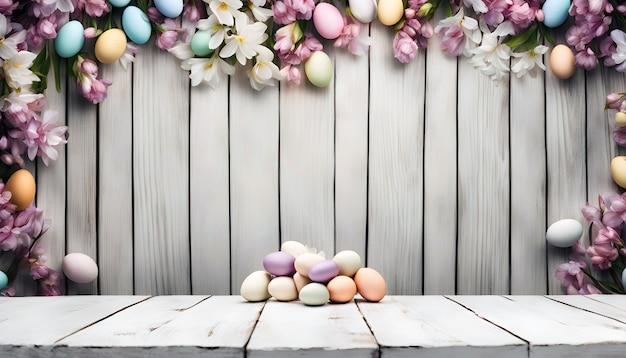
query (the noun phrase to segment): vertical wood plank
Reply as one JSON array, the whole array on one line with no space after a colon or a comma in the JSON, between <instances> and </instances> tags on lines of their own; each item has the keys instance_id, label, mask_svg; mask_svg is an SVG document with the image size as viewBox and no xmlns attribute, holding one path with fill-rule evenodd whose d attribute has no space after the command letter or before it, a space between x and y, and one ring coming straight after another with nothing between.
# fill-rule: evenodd
<instances>
[{"instance_id":1,"label":"vertical wood plank","mask_svg":"<svg viewBox=\"0 0 626 358\"><path fill-rule=\"evenodd\" d=\"M587 196L586 189L586 177L585 118L585 79L584 71L580 70L572 77L566 80L560 80L553 75L548 67L546 74L546 122L547 174L547 191L548 195L547 212L547 227L556 221L567 218L584 221L580 209L585 204ZM560 281L556 280L554 274L558 265L567 261L571 250L558 248L547 244L547 260L548 294L558 294L564 292Z\"/></svg>"},{"instance_id":2,"label":"vertical wood plank","mask_svg":"<svg viewBox=\"0 0 626 358\"><path fill-rule=\"evenodd\" d=\"M98 178L97 198L98 204L98 253L100 294L134 294L133 277L133 201L132 164L132 116L133 112L132 93L132 66L126 70L118 63L101 66L101 76L114 82L109 88L107 99L99 105Z\"/></svg>"},{"instance_id":3,"label":"vertical wood plank","mask_svg":"<svg viewBox=\"0 0 626 358\"><path fill-rule=\"evenodd\" d=\"M345 49L335 51L335 185L335 251L352 250L356 252L365 260L366 254L367 200L367 174L369 87L369 55L354 56Z\"/></svg>"},{"instance_id":4,"label":"vertical wood plank","mask_svg":"<svg viewBox=\"0 0 626 358\"><path fill-rule=\"evenodd\" d=\"M457 139L457 58L446 55L440 48L440 36L434 36L430 39L426 59L426 90L424 146L424 294L455 294L456 278L449 273L455 271L451 257L456 252L457 232ZM449 259L442 259L442 255L446 255Z\"/></svg>"},{"instance_id":5,"label":"vertical wood plank","mask_svg":"<svg viewBox=\"0 0 626 358\"><path fill-rule=\"evenodd\" d=\"M68 125L72 133L67 145L67 185L70 189L67 193L66 221L67 225L66 239L67 243L67 253L79 252L87 255L97 262L98 258L97 247L97 235L96 192L98 187L97 170L97 128L98 124L97 111L98 107L85 100L77 93L75 80L70 79L68 87ZM68 294L94 294L98 292L98 280L88 283L80 284L68 281Z\"/></svg>"},{"instance_id":6,"label":"vertical wood plank","mask_svg":"<svg viewBox=\"0 0 626 358\"><path fill-rule=\"evenodd\" d=\"M134 263L136 294L184 294L190 292L189 209L189 92L188 74L181 70L175 57L151 47L142 48L136 59L136 67L142 70L133 72L133 165L135 258Z\"/></svg>"},{"instance_id":7,"label":"vertical wood plank","mask_svg":"<svg viewBox=\"0 0 626 358\"><path fill-rule=\"evenodd\" d=\"M16 296L34 296L37 292L37 286L35 282L31 278L29 270L22 270L18 271L13 286L16 291ZM37 178L37 162L32 162L25 157L24 169L28 170L32 174L34 178ZM37 200L35 195L35 199L32 205L36 207ZM1 267L6 267L3 262ZM48 214L44 212L44 215Z\"/></svg>"},{"instance_id":8,"label":"vertical wood plank","mask_svg":"<svg viewBox=\"0 0 626 358\"><path fill-rule=\"evenodd\" d=\"M278 154L279 133L278 112L278 88L266 88L262 91L258 92L250 87L249 78L240 70L231 80L230 135L231 221L231 247L232 259L231 272L232 292L238 295L241 284L247 275L254 271L263 269L262 262L264 256L279 249L280 241L279 235Z\"/></svg>"},{"instance_id":9,"label":"vertical wood plank","mask_svg":"<svg viewBox=\"0 0 626 358\"><path fill-rule=\"evenodd\" d=\"M214 91L206 84L191 88L190 115L190 213L192 294L230 294L231 280L228 272L231 266L230 253L229 150L228 83L224 83Z\"/></svg>"},{"instance_id":10,"label":"vertical wood plank","mask_svg":"<svg viewBox=\"0 0 626 358\"><path fill-rule=\"evenodd\" d=\"M546 268L546 242L545 238L546 218L546 158L545 135L545 106L544 71L532 76L527 75L521 78L514 75L511 77L510 102L510 161L511 200L510 204L511 218L511 294L545 294L547 285Z\"/></svg>"},{"instance_id":11,"label":"vertical wood plank","mask_svg":"<svg viewBox=\"0 0 626 358\"><path fill-rule=\"evenodd\" d=\"M298 86L286 85L280 92L280 200L281 242L294 240L332 255L335 250L334 243L334 133L335 107L334 78L327 88L317 88L307 82L303 71L303 83ZM324 42L325 50L332 60L334 56L330 44Z\"/></svg>"},{"instance_id":12,"label":"vertical wood plank","mask_svg":"<svg viewBox=\"0 0 626 358\"><path fill-rule=\"evenodd\" d=\"M66 209L66 157L67 149L66 145L57 146L58 159L46 166L39 159L37 163L37 189L36 199L37 207L43 210L44 217L51 220L51 226L48 231L38 242L44 247L48 260L46 264L51 268L59 272L61 281L65 280L61 269L62 260L66 252ZM67 83L65 79L65 66L60 65L61 91L57 92L54 85L55 81L53 72L48 75L48 82L49 86L45 93L48 106L47 110L53 110L58 112L58 126L66 125L67 121L66 114L66 105ZM71 127L68 131L71 137L72 131Z\"/></svg>"},{"instance_id":13,"label":"vertical wood plank","mask_svg":"<svg viewBox=\"0 0 626 358\"><path fill-rule=\"evenodd\" d=\"M368 250L367 265L378 270L386 278L389 294L418 294L422 292L422 234L423 214L422 209L424 117L425 59L423 49L409 64L400 64L393 56L392 38L394 30L377 23L372 26L373 45L371 51L370 75L372 86L370 93L370 134L369 169Z\"/></svg>"},{"instance_id":14,"label":"vertical wood plank","mask_svg":"<svg viewBox=\"0 0 626 358\"><path fill-rule=\"evenodd\" d=\"M507 79L495 82L472 67L467 59L463 57L459 64L458 89L459 93L458 102L458 215L457 294L484 294L509 293L509 235L510 225L509 212L510 208L509 167L509 88Z\"/></svg>"}]
</instances>

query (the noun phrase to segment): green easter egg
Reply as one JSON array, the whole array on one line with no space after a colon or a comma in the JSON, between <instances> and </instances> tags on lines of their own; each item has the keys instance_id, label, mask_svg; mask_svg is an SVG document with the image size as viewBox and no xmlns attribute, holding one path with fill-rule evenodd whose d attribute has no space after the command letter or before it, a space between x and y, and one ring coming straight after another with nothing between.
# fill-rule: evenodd
<instances>
[{"instance_id":1,"label":"green easter egg","mask_svg":"<svg viewBox=\"0 0 626 358\"><path fill-rule=\"evenodd\" d=\"M333 74L333 65L328 55L322 51L314 51L305 63L305 74L309 81L314 85L318 87L325 87L329 85Z\"/></svg>"},{"instance_id":2,"label":"green easter egg","mask_svg":"<svg viewBox=\"0 0 626 358\"><path fill-rule=\"evenodd\" d=\"M215 51L209 48L209 42L211 37L209 30L198 30L193 36L191 42L191 49L193 53L197 56L204 57L209 56Z\"/></svg>"}]
</instances>

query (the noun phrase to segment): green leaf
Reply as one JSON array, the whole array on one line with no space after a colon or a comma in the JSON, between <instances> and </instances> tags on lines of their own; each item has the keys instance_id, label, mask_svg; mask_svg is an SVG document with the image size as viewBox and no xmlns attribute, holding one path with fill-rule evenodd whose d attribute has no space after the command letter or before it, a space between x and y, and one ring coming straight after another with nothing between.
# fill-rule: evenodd
<instances>
[{"instance_id":1,"label":"green leaf","mask_svg":"<svg viewBox=\"0 0 626 358\"><path fill-rule=\"evenodd\" d=\"M536 34L537 27L534 22L530 27L520 33L516 35L511 37L506 43L507 46L513 49L518 47L528 42L531 37Z\"/></svg>"},{"instance_id":2,"label":"green leaf","mask_svg":"<svg viewBox=\"0 0 626 358\"><path fill-rule=\"evenodd\" d=\"M55 80L55 89L56 87L57 92L61 92L60 76L59 59L59 58L56 54L56 53L51 56L52 58L53 67Z\"/></svg>"}]
</instances>

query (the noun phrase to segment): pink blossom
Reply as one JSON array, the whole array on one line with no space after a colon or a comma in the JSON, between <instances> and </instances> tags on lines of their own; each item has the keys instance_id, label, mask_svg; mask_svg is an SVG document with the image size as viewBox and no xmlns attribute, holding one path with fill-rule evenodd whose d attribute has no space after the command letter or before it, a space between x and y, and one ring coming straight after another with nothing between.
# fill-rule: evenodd
<instances>
[{"instance_id":1,"label":"pink blossom","mask_svg":"<svg viewBox=\"0 0 626 358\"><path fill-rule=\"evenodd\" d=\"M285 2L279 0L275 2L272 8L274 16L274 21L278 24L286 25L295 21L296 19L296 12L292 7L287 6Z\"/></svg>"},{"instance_id":2,"label":"pink blossom","mask_svg":"<svg viewBox=\"0 0 626 358\"><path fill-rule=\"evenodd\" d=\"M601 228L594 240L594 244L587 249L587 252L590 257L591 263L603 270L610 268L612 266L612 262L618 258L618 252L615 245L621 243L621 239L618 233L611 227Z\"/></svg>"},{"instance_id":3,"label":"pink blossom","mask_svg":"<svg viewBox=\"0 0 626 358\"><path fill-rule=\"evenodd\" d=\"M102 15L106 14L110 11L110 7L108 3L104 0L71 0L75 8L79 10L84 10L89 16L94 17L102 17Z\"/></svg>"},{"instance_id":4,"label":"pink blossom","mask_svg":"<svg viewBox=\"0 0 626 358\"><path fill-rule=\"evenodd\" d=\"M403 31L399 31L395 36L393 42L393 46L394 56L399 62L403 63L407 63L414 58L417 52L418 48L417 44L407 33Z\"/></svg>"},{"instance_id":5,"label":"pink blossom","mask_svg":"<svg viewBox=\"0 0 626 358\"><path fill-rule=\"evenodd\" d=\"M555 273L555 277L559 280L563 282L565 289L568 294L578 294L580 289L583 288L585 275L583 270L588 266L584 262L570 261L568 263L564 263L559 265Z\"/></svg>"},{"instance_id":6,"label":"pink blossom","mask_svg":"<svg viewBox=\"0 0 626 358\"><path fill-rule=\"evenodd\" d=\"M296 18L298 19L307 20L311 19L313 12L315 8L315 2L312 0L284 0L285 5L293 9L296 13Z\"/></svg>"},{"instance_id":7,"label":"pink blossom","mask_svg":"<svg viewBox=\"0 0 626 358\"><path fill-rule=\"evenodd\" d=\"M626 197L619 195L621 196L612 197L608 207L603 216L602 220L603 224L607 226L612 228L616 228L620 226L626 219Z\"/></svg>"},{"instance_id":8,"label":"pink blossom","mask_svg":"<svg viewBox=\"0 0 626 358\"><path fill-rule=\"evenodd\" d=\"M366 35L366 25L359 22L353 22L347 19L348 23L344 27L341 34L334 42L334 47L348 47L348 49L353 55L361 56L365 54L370 44L369 39Z\"/></svg>"},{"instance_id":9,"label":"pink blossom","mask_svg":"<svg viewBox=\"0 0 626 358\"><path fill-rule=\"evenodd\" d=\"M167 31L163 32L157 32L156 40L155 43L158 48L162 50L167 50L173 47L175 44L178 37L178 33L175 31Z\"/></svg>"},{"instance_id":10,"label":"pink blossom","mask_svg":"<svg viewBox=\"0 0 626 358\"><path fill-rule=\"evenodd\" d=\"M586 50L577 52L575 58L576 65L586 70L591 70L595 68L598 64L598 60L595 54L591 48L587 48Z\"/></svg>"},{"instance_id":11,"label":"pink blossom","mask_svg":"<svg viewBox=\"0 0 626 358\"><path fill-rule=\"evenodd\" d=\"M301 83L301 74L300 70L296 67L291 65L287 65L280 69L280 75L287 79L288 82L298 85Z\"/></svg>"},{"instance_id":12,"label":"pink blossom","mask_svg":"<svg viewBox=\"0 0 626 358\"><path fill-rule=\"evenodd\" d=\"M77 90L83 97L92 103L95 104L102 102L107 96L107 88L112 84L110 81L98 78L97 75L98 73L97 64L91 60L82 58L80 56L75 66L75 70L77 75Z\"/></svg>"}]
</instances>

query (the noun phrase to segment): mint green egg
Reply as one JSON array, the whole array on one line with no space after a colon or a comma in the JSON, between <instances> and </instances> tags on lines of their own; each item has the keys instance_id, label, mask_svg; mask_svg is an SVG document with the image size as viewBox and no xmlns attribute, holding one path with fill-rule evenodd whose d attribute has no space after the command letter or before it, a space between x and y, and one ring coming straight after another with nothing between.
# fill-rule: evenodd
<instances>
[{"instance_id":1,"label":"mint green egg","mask_svg":"<svg viewBox=\"0 0 626 358\"><path fill-rule=\"evenodd\" d=\"M60 28L54 41L55 50L60 57L67 58L71 57L79 53L83 46L85 40L84 35L84 26L78 21L74 20L67 23Z\"/></svg>"},{"instance_id":2,"label":"mint green egg","mask_svg":"<svg viewBox=\"0 0 626 358\"><path fill-rule=\"evenodd\" d=\"M204 57L209 56L215 51L209 48L209 42L211 37L209 30L199 30L192 36L191 43L191 49L193 53L197 56Z\"/></svg>"},{"instance_id":3,"label":"mint green egg","mask_svg":"<svg viewBox=\"0 0 626 358\"><path fill-rule=\"evenodd\" d=\"M330 84L333 74L333 68L332 61L326 53L322 51L314 51L305 63L305 73L308 80L314 85L318 87L325 87Z\"/></svg>"},{"instance_id":4,"label":"mint green egg","mask_svg":"<svg viewBox=\"0 0 626 358\"><path fill-rule=\"evenodd\" d=\"M6 274L2 271L0 271L0 290L5 288L8 285L9 281L9 280Z\"/></svg>"}]
</instances>

